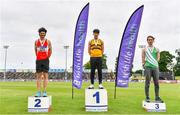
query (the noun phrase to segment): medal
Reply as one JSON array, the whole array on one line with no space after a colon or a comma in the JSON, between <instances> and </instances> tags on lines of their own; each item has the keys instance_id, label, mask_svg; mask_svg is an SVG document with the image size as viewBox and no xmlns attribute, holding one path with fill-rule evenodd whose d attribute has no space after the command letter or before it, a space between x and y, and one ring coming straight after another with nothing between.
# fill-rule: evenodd
<instances>
[{"instance_id":1,"label":"medal","mask_svg":"<svg viewBox=\"0 0 180 115\"><path fill-rule=\"evenodd\" d=\"M150 52L152 53L154 48L155 47L149 47Z\"/></svg>"},{"instance_id":2,"label":"medal","mask_svg":"<svg viewBox=\"0 0 180 115\"><path fill-rule=\"evenodd\" d=\"M43 46L45 42L45 39L43 40L40 39L40 43L42 47Z\"/></svg>"},{"instance_id":3,"label":"medal","mask_svg":"<svg viewBox=\"0 0 180 115\"><path fill-rule=\"evenodd\" d=\"M46 39L42 40L41 39L39 40L41 45L40 47L40 51L45 51L46 50L46 46L45 48L44 45Z\"/></svg>"},{"instance_id":4,"label":"medal","mask_svg":"<svg viewBox=\"0 0 180 115\"><path fill-rule=\"evenodd\" d=\"M94 40L95 46L97 46L98 42L98 40Z\"/></svg>"}]
</instances>

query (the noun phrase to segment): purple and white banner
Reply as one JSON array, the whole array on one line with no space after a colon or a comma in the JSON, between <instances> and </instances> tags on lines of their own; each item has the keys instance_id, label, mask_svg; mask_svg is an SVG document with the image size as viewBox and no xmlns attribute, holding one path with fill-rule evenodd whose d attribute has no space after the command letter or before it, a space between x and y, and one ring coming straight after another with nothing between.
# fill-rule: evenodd
<instances>
[{"instance_id":1,"label":"purple and white banner","mask_svg":"<svg viewBox=\"0 0 180 115\"><path fill-rule=\"evenodd\" d=\"M73 86L79 89L81 88L82 82L82 77L83 61L84 48L86 36L87 30L88 21L89 9L89 2L82 10L78 18L76 25L74 40L73 57Z\"/></svg>"},{"instance_id":2,"label":"purple and white banner","mask_svg":"<svg viewBox=\"0 0 180 115\"><path fill-rule=\"evenodd\" d=\"M116 77L116 86L121 87L128 87L129 78L131 73L132 65L134 57L135 50L137 38L139 29L142 16L144 6L143 5L137 9L131 16L126 25L122 38L119 52L117 64Z\"/></svg>"}]
</instances>

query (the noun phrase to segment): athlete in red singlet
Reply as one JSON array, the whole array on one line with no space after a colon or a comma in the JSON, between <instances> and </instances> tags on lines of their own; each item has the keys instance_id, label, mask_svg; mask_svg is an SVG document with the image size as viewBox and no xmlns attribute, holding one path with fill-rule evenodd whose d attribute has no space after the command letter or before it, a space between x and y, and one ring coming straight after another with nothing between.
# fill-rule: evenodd
<instances>
[{"instance_id":1,"label":"athlete in red singlet","mask_svg":"<svg viewBox=\"0 0 180 115\"><path fill-rule=\"evenodd\" d=\"M35 41L35 46L36 62L36 68L37 84L37 91L38 89L36 96L38 97L42 96L46 97L47 96L46 89L48 83L48 79L49 63L49 59L51 55L52 51L52 46L50 40L49 40L45 38L47 30L43 27L38 30L40 38ZM41 83L43 77L43 91L41 95Z\"/></svg>"}]
</instances>

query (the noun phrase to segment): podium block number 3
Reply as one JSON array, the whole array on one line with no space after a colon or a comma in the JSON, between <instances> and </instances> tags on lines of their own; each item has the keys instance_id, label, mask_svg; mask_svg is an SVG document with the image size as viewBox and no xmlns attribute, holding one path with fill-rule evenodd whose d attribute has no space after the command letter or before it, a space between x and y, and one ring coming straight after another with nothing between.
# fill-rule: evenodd
<instances>
[{"instance_id":1,"label":"podium block number 3","mask_svg":"<svg viewBox=\"0 0 180 115\"><path fill-rule=\"evenodd\" d=\"M96 103L100 103L100 99L99 92L97 92L92 96L96 98Z\"/></svg>"},{"instance_id":2,"label":"podium block number 3","mask_svg":"<svg viewBox=\"0 0 180 115\"><path fill-rule=\"evenodd\" d=\"M159 104L155 104L155 109L159 109Z\"/></svg>"},{"instance_id":3,"label":"podium block number 3","mask_svg":"<svg viewBox=\"0 0 180 115\"><path fill-rule=\"evenodd\" d=\"M41 100L39 99L35 99L35 103L34 107L41 107L40 102L41 104Z\"/></svg>"}]
</instances>

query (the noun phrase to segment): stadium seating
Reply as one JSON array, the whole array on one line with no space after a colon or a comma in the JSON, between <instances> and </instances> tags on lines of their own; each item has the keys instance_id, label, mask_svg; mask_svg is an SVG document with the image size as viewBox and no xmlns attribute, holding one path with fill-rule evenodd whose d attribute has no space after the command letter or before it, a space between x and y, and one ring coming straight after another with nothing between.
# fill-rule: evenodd
<instances>
[{"instance_id":1,"label":"stadium seating","mask_svg":"<svg viewBox=\"0 0 180 115\"><path fill-rule=\"evenodd\" d=\"M15 79L24 80L34 80L36 78L35 73L31 72L6 72L6 79L9 80L17 80ZM72 75L73 74L68 72L67 74L67 78L65 77L65 73L63 72L49 72L49 79L58 80L71 80L72 76ZM114 74L110 73L103 73L103 79L106 80L113 80L114 78ZM83 73L83 78L85 81L90 79L90 73ZM2 72L0 72L0 80L3 80L4 78L4 73ZM97 72L96 75L97 77Z\"/></svg>"}]
</instances>

